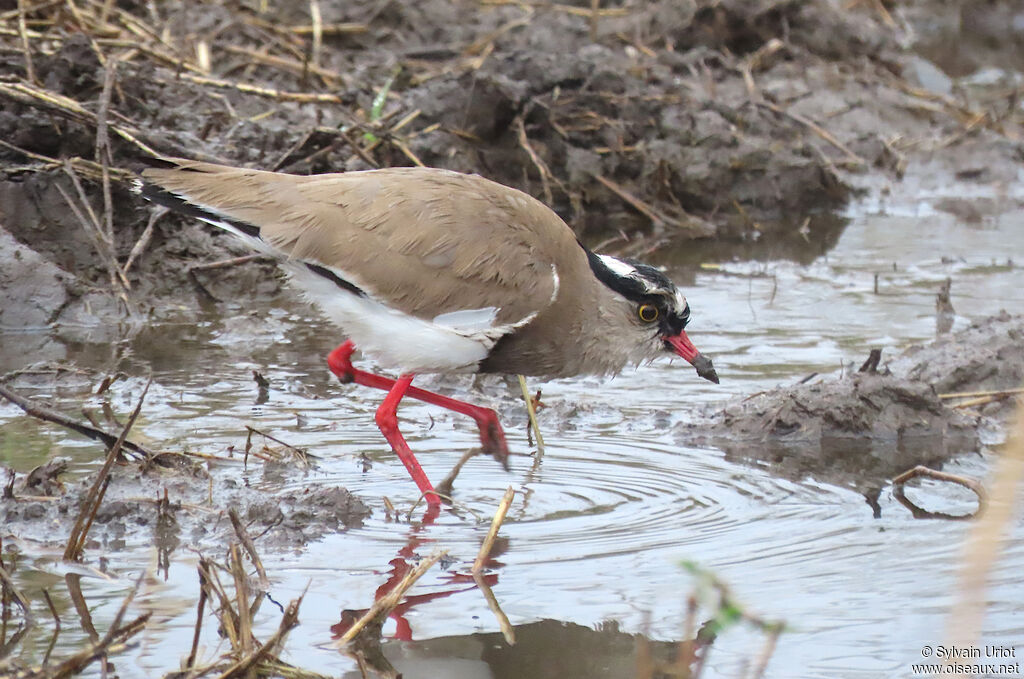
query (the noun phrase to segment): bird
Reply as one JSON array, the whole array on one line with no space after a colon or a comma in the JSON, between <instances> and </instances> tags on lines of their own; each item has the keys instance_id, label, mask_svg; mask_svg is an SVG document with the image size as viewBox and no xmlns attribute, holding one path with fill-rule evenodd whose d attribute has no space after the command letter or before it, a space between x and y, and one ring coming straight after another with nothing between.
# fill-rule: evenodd
<instances>
[{"instance_id":1,"label":"bird","mask_svg":"<svg viewBox=\"0 0 1024 679\"><path fill-rule=\"evenodd\" d=\"M691 312L686 297L660 269L631 259L595 253L581 243L569 226L548 206L528 194L477 175L437 168L401 167L311 175L294 175L171 157L151 158L133 188L151 202L234 233L260 252L274 257L296 285L347 338L326 357L329 370L341 381L387 391L375 415L376 424L430 506L439 506L442 501L398 428L397 409L403 398L411 397L473 418L478 426L483 452L493 455L508 469L508 445L495 411L411 385L419 374L488 373L556 378L583 375L611 375L662 356L678 355L694 366L698 375L717 384L719 379L711 360L697 350L685 331ZM381 369L398 373L397 379L354 367L351 357L357 347Z\"/></svg>"}]
</instances>

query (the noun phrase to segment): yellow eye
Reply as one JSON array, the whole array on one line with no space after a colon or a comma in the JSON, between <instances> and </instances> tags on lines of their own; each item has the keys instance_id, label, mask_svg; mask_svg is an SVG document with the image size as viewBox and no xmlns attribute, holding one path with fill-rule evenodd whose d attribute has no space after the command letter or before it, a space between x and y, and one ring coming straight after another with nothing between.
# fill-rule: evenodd
<instances>
[{"instance_id":1,"label":"yellow eye","mask_svg":"<svg viewBox=\"0 0 1024 679\"><path fill-rule=\"evenodd\" d=\"M643 304L638 307L637 313L640 320L646 323L650 323L656 321L659 316L659 311L654 305L648 304Z\"/></svg>"}]
</instances>

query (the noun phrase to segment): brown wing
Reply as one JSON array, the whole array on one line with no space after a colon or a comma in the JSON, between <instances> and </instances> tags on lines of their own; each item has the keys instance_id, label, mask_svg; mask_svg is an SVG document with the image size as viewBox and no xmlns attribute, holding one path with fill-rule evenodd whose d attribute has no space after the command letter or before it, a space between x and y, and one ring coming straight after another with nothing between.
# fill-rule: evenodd
<instances>
[{"instance_id":1,"label":"brown wing","mask_svg":"<svg viewBox=\"0 0 1024 679\"><path fill-rule=\"evenodd\" d=\"M546 206L524 193L476 176L429 168L397 168L340 174L299 176L242 169L174 159L177 167L145 170L144 179L224 217L257 227L263 240L289 257L336 268L355 279L350 281L397 309L427 319L458 310L493 307L498 309L496 324L512 324L549 306L559 284L551 266L563 257L576 256L579 249L571 230Z\"/></svg>"}]
</instances>

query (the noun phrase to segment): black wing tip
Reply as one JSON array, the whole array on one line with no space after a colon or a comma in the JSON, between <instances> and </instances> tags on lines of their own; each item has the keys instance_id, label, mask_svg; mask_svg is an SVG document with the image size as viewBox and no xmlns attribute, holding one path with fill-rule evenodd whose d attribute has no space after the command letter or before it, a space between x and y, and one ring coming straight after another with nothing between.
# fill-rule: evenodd
<instances>
[{"instance_id":1,"label":"black wing tip","mask_svg":"<svg viewBox=\"0 0 1024 679\"><path fill-rule=\"evenodd\" d=\"M227 224L242 235L257 239L261 238L260 228L254 225L228 217L191 202L184 197L166 189L159 185L141 178L136 180L135 189L138 193L148 200L178 213L194 218L210 222Z\"/></svg>"},{"instance_id":2,"label":"black wing tip","mask_svg":"<svg viewBox=\"0 0 1024 679\"><path fill-rule=\"evenodd\" d=\"M322 277L332 282L340 288L359 297L367 297L366 292L349 281L343 278L327 267L311 262L303 262L309 271Z\"/></svg>"}]
</instances>

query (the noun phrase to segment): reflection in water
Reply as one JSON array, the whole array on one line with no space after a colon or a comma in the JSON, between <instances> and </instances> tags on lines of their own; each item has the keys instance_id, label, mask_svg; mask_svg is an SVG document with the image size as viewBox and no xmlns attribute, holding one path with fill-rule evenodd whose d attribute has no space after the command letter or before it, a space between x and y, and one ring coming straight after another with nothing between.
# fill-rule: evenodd
<instances>
[{"instance_id":1,"label":"reflection in water","mask_svg":"<svg viewBox=\"0 0 1024 679\"><path fill-rule=\"evenodd\" d=\"M640 636L622 632L614 622L600 624L596 629L563 621L548 619L537 622L515 626L516 644L509 646L500 633L482 633L409 642L388 641L380 648L404 679L435 679L439 677L456 677L463 679L623 679L636 676ZM648 642L644 646L659 663L668 663L677 652L678 644L673 642ZM360 673L350 672L342 676L349 678L359 677Z\"/></svg>"},{"instance_id":2,"label":"reflection in water","mask_svg":"<svg viewBox=\"0 0 1024 679\"><path fill-rule=\"evenodd\" d=\"M480 586L485 589L498 583L498 574L476 575L449 570L442 577L443 587L424 594L407 595L395 606L386 612L386 616L395 622L396 628L391 638L398 641L412 641L414 633L407 614L417 606L435 600L470 591ZM435 541L422 535L426 528L433 525L439 516L441 505L431 504L426 506L422 520L410 530L407 540L389 564L388 579L377 588L374 594L374 602L379 601L396 589L415 567L415 562L421 557L417 553L418 548L431 544ZM385 656L381 648L384 614L363 627L345 649L345 653L355 659L361 668L372 668L380 677L398 677L398 673ZM340 621L330 627L332 637L339 640L371 609L367 608L362 610L347 609L342 611ZM500 566L491 556L484 565L489 568ZM498 550L492 549L492 555Z\"/></svg>"}]
</instances>

